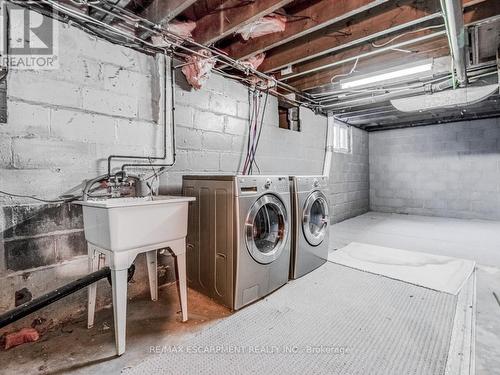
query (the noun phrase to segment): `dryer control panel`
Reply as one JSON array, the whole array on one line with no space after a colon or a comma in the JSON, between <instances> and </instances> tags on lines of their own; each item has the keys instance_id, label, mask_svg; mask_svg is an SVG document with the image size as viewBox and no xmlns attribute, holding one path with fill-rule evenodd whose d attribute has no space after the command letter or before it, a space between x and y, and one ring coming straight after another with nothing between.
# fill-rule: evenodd
<instances>
[{"instance_id":1,"label":"dryer control panel","mask_svg":"<svg viewBox=\"0 0 500 375\"><path fill-rule=\"evenodd\" d=\"M324 176L296 176L297 190L299 192L307 192L315 190L319 190L323 191L328 190L328 177Z\"/></svg>"},{"instance_id":2,"label":"dryer control panel","mask_svg":"<svg viewBox=\"0 0 500 375\"><path fill-rule=\"evenodd\" d=\"M282 194L289 194L289 181L287 176L263 176L241 175L236 177L236 191L238 196L251 195L260 195L268 192L272 192Z\"/></svg>"}]
</instances>

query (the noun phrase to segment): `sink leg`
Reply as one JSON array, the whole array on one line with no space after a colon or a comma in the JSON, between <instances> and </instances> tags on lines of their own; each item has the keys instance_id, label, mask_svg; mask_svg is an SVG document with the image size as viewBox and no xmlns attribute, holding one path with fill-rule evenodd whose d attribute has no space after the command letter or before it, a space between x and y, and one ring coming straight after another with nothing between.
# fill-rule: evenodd
<instances>
[{"instance_id":1,"label":"sink leg","mask_svg":"<svg viewBox=\"0 0 500 375\"><path fill-rule=\"evenodd\" d=\"M176 249L176 260L178 272L179 282L179 293L181 306L182 318L183 323L188 320L187 299L187 288L186 265L186 253L185 240L182 240L182 248Z\"/></svg>"},{"instance_id":2,"label":"sink leg","mask_svg":"<svg viewBox=\"0 0 500 375\"><path fill-rule=\"evenodd\" d=\"M157 250L153 250L146 253L148 274L150 290L151 298L155 302L158 298L158 287L157 264Z\"/></svg>"},{"instance_id":3,"label":"sink leg","mask_svg":"<svg viewBox=\"0 0 500 375\"><path fill-rule=\"evenodd\" d=\"M92 328L94 324L95 309L96 303L96 296L97 284L93 282L88 288L88 329ZM96 272L99 268L99 262L100 256L99 254L92 245L88 244L88 269L89 273Z\"/></svg>"},{"instance_id":4,"label":"sink leg","mask_svg":"<svg viewBox=\"0 0 500 375\"><path fill-rule=\"evenodd\" d=\"M127 298L127 278L128 274L127 269L122 270L111 270L112 284L113 307L115 331L115 338L117 355L121 355L125 352L126 340L126 320Z\"/></svg>"}]
</instances>

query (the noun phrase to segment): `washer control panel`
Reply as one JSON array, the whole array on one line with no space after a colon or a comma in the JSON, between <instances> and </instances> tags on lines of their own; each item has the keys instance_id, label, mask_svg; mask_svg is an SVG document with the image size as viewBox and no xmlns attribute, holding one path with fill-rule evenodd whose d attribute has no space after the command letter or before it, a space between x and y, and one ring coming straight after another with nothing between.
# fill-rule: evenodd
<instances>
[{"instance_id":1,"label":"washer control panel","mask_svg":"<svg viewBox=\"0 0 500 375\"><path fill-rule=\"evenodd\" d=\"M237 189L238 195L259 195L266 192L273 192L282 194L289 193L289 180L287 176L258 176L246 175L244 176L238 176L236 179Z\"/></svg>"}]
</instances>

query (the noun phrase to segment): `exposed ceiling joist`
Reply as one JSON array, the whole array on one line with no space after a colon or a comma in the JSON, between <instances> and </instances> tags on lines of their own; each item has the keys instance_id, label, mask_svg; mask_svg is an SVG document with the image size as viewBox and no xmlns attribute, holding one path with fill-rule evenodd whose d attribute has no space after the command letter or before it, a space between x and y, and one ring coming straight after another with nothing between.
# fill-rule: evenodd
<instances>
[{"instance_id":1,"label":"exposed ceiling joist","mask_svg":"<svg viewBox=\"0 0 500 375\"><path fill-rule=\"evenodd\" d=\"M196 2L196 0L153 0L153 2L139 15L157 24L163 25L167 23L173 19L185 10ZM148 32L141 33L141 38L146 38L152 34Z\"/></svg>"},{"instance_id":2,"label":"exposed ceiling joist","mask_svg":"<svg viewBox=\"0 0 500 375\"><path fill-rule=\"evenodd\" d=\"M238 59L243 59L248 57L271 49L292 41L305 35L346 19L384 3L390 0L338 0L333 4L333 0L323 0L289 15L291 20L287 24L285 31L252 39L248 41L236 41L224 50L232 57Z\"/></svg>"},{"instance_id":3,"label":"exposed ceiling joist","mask_svg":"<svg viewBox=\"0 0 500 375\"><path fill-rule=\"evenodd\" d=\"M242 27L267 15L292 2L292 0L258 0L247 2L243 2L235 0L229 0L223 4L221 9L205 16L197 21L197 26L193 33L193 39L202 44L211 44L232 34Z\"/></svg>"},{"instance_id":4,"label":"exposed ceiling joist","mask_svg":"<svg viewBox=\"0 0 500 375\"><path fill-rule=\"evenodd\" d=\"M383 67L397 66L416 61L420 59L441 57L449 55L448 41L444 35L433 40L417 44L412 48L414 52L409 54L399 51L392 51L363 60L360 60L357 66L357 70L363 71L366 69L374 71L379 70ZM308 90L331 83L332 77L347 74L352 68L353 62L329 69L310 75L296 79L292 79L287 83L301 90Z\"/></svg>"},{"instance_id":5,"label":"exposed ceiling joist","mask_svg":"<svg viewBox=\"0 0 500 375\"><path fill-rule=\"evenodd\" d=\"M292 72L285 76L277 75L277 79L287 80L308 74L334 67L346 62L353 61L358 57L364 58L379 54L384 53L391 49L406 48L418 42L444 35L444 31L439 31L435 28L419 31L422 25L416 25L406 34L400 34L394 42L384 46L384 44L392 40L393 36L388 37L377 40L377 44L385 47L379 48L375 47L371 44L365 43L361 45L347 49L343 49L337 53L325 55L325 56L292 66ZM496 0L482 0L479 2L468 2L464 11L464 22L469 26L490 18L500 13L500 2ZM443 26L440 30L445 30Z\"/></svg>"},{"instance_id":6,"label":"exposed ceiling joist","mask_svg":"<svg viewBox=\"0 0 500 375\"><path fill-rule=\"evenodd\" d=\"M402 36L394 43L390 43L393 38L392 36L377 40L377 46L380 45L382 47L376 47L370 43L365 43L359 46L340 51L334 54L325 56L318 59L307 61L292 67L292 73L284 76L278 74L277 78L284 81L338 66L351 61L353 62L358 59L362 59L385 53L392 50L399 50L406 51L411 54L412 45L436 38L446 36L445 30L434 31L427 29Z\"/></svg>"},{"instance_id":7,"label":"exposed ceiling joist","mask_svg":"<svg viewBox=\"0 0 500 375\"><path fill-rule=\"evenodd\" d=\"M439 0L428 0L424 2L417 0L413 1L406 1L402 4L392 3L386 7L378 7L367 12L366 17L351 21L343 26L331 27L312 34L276 49L269 54L261 67L261 71L270 72L291 65L296 64L331 53L340 49L367 41L390 33L394 33L424 22L441 17Z\"/></svg>"},{"instance_id":8,"label":"exposed ceiling joist","mask_svg":"<svg viewBox=\"0 0 500 375\"><path fill-rule=\"evenodd\" d=\"M132 1L130 0L114 0L110 1L108 0L108 2L107 3L103 3L103 8L108 9L106 10L112 9L113 5L118 6L124 8ZM93 12L91 7L91 13L93 17L98 18L103 22L110 23L112 22L114 18L111 14L107 14L99 11Z\"/></svg>"},{"instance_id":9,"label":"exposed ceiling joist","mask_svg":"<svg viewBox=\"0 0 500 375\"><path fill-rule=\"evenodd\" d=\"M343 68L339 66L338 61L344 62L349 61L353 61L353 57L355 53L363 54L372 51L371 60L373 62L374 50L370 44L365 44L355 48L348 49L340 53L329 56L327 56L300 64L295 67L295 72L307 72L307 70L312 70L313 75L302 77L298 76L294 79L287 79L288 83L304 89L304 87L311 88L330 83L327 77L333 77L334 75L345 73L353 63ZM464 21L467 26L478 24L494 18L500 15L500 1L496 0L483 0L479 2L474 1L472 5L468 2L464 11ZM384 51L384 54L389 54L396 58L402 58L406 54L400 51L398 55L394 56L394 53L398 54L398 52L390 51ZM415 41L418 37L418 32L410 36ZM389 39L385 38L378 42L382 44ZM407 35L397 40L404 41ZM326 65L327 69L316 69L321 67ZM442 32L434 36L442 37ZM409 49L414 49L414 42ZM423 35L427 32L419 32ZM442 47L439 52L443 52ZM311 82L315 82L313 86ZM417 46L418 49L422 49Z\"/></svg>"}]
</instances>

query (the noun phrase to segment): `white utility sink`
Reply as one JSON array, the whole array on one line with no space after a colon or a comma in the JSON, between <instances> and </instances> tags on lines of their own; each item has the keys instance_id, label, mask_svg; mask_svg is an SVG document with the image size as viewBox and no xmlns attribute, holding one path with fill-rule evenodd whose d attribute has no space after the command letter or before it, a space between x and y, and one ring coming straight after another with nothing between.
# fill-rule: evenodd
<instances>
[{"instance_id":1,"label":"white utility sink","mask_svg":"<svg viewBox=\"0 0 500 375\"><path fill-rule=\"evenodd\" d=\"M98 199L74 202L83 206L83 213L85 237L88 245L89 272L96 272L100 267L101 255L104 255L111 272L116 347L118 356L125 352L126 330L127 280L128 269L139 253L146 253L148 275L152 300L158 300L157 249L169 248L175 256L178 273L182 321L188 321L187 306L186 245L188 214L188 203L196 199L192 197L166 196L145 197ZM88 328L93 327L96 299L96 283L88 286Z\"/></svg>"},{"instance_id":2,"label":"white utility sink","mask_svg":"<svg viewBox=\"0 0 500 375\"><path fill-rule=\"evenodd\" d=\"M183 238L187 235L188 202L196 199L192 197L172 196L149 196L142 197L98 199L73 202L83 206L84 231L87 242L110 251L117 252L129 250Z\"/></svg>"}]
</instances>

